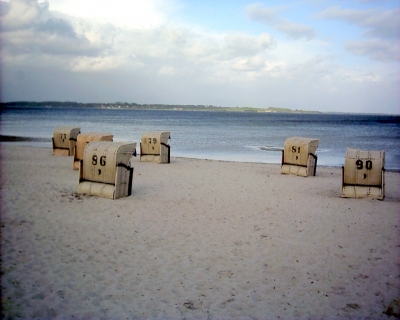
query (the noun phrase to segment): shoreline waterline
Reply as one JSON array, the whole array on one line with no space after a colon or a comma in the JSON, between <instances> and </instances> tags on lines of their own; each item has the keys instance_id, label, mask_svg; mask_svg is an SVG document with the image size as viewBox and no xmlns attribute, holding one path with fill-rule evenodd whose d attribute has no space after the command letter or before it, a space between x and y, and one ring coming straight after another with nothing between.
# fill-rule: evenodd
<instances>
[{"instance_id":1,"label":"shoreline waterline","mask_svg":"<svg viewBox=\"0 0 400 320\"><path fill-rule=\"evenodd\" d=\"M1 135L0 133L0 142L29 142L27 141L34 142L50 142L52 141L51 138L47 138L29 137L21 136L5 135Z\"/></svg>"},{"instance_id":2,"label":"shoreline waterline","mask_svg":"<svg viewBox=\"0 0 400 320\"><path fill-rule=\"evenodd\" d=\"M209 112L165 111L106 110L100 109L95 112L78 108L72 109L56 109L38 108L30 109L5 110L2 114L0 135L27 138L7 138L8 142L26 146L52 147L51 138L56 127L66 125L80 128L82 132L101 132L113 134L115 142L140 142L143 133L154 131L170 131L171 156L192 158L222 160L240 162L281 163L281 150L287 138L296 136L314 138L319 140L317 152L319 166L341 167L344 163L347 147L363 150L385 150L385 169L400 170L400 142L398 118L386 116L339 115L267 114Z\"/></svg>"},{"instance_id":3,"label":"shoreline waterline","mask_svg":"<svg viewBox=\"0 0 400 320\"><path fill-rule=\"evenodd\" d=\"M0 145L5 144L17 146L22 147L45 148L45 149L52 148L51 142L51 138L27 137L20 136L2 135L0 133ZM219 158L218 156L204 155L197 154L192 156L188 155L182 155L182 152L178 152L178 155L171 156L171 158L184 159L202 160L207 161L226 162L243 163L264 164L273 165L281 165L281 161L262 161L259 159L248 159L250 160L236 159L228 156ZM340 165L329 165L317 163L318 167L325 168L340 169L343 167ZM270 152L281 152L281 148L276 148L276 150L271 150L267 147L259 147L260 150ZM400 169L386 169L385 167L385 171L390 172L400 172ZM49 145L46 143L50 143ZM280 160L280 153L279 158Z\"/></svg>"}]
</instances>

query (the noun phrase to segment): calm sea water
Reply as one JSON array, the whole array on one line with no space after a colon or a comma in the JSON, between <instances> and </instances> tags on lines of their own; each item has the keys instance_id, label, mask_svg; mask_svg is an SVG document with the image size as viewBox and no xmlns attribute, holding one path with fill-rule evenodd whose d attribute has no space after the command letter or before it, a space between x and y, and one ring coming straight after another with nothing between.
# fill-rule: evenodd
<instances>
[{"instance_id":1,"label":"calm sea water","mask_svg":"<svg viewBox=\"0 0 400 320\"><path fill-rule=\"evenodd\" d=\"M342 166L347 146L367 150L386 150L386 170L400 170L400 116L340 114L291 114L178 111L153 111L106 109L56 108L11 108L1 110L1 134L19 136L51 139L55 127L62 125L70 125L80 127L82 132L106 132L114 134L114 141L131 141L139 143L142 132L163 130L171 132L171 156L247 162L281 163L281 150L287 137L297 136L315 138L320 140L317 151L318 165L333 166ZM51 147L51 142L21 142L18 144ZM261 147L268 147L262 151Z\"/></svg>"}]
</instances>

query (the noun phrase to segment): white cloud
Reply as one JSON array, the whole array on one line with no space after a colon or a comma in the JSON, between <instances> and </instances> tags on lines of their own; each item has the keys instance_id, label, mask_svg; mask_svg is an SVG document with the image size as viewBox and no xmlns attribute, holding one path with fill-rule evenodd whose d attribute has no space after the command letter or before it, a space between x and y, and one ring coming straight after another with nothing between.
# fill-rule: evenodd
<instances>
[{"instance_id":1,"label":"white cloud","mask_svg":"<svg viewBox=\"0 0 400 320\"><path fill-rule=\"evenodd\" d=\"M224 39L224 46L230 56L245 56L252 55L270 48L274 47L276 43L274 39L268 34L264 33L258 36L254 36L243 34L234 33L236 34L228 34Z\"/></svg>"},{"instance_id":2,"label":"white cloud","mask_svg":"<svg viewBox=\"0 0 400 320\"><path fill-rule=\"evenodd\" d=\"M76 72L87 72L112 70L120 66L124 61L124 57L108 56L102 56L90 57L84 56L77 58L71 59L69 66L70 70Z\"/></svg>"},{"instance_id":3,"label":"white cloud","mask_svg":"<svg viewBox=\"0 0 400 320\"><path fill-rule=\"evenodd\" d=\"M369 56L371 59L381 61L400 61L400 46L399 42L394 41L384 40L375 38L363 41L348 41L345 46L347 50L351 52L356 55L365 56Z\"/></svg>"},{"instance_id":4,"label":"white cloud","mask_svg":"<svg viewBox=\"0 0 400 320\"><path fill-rule=\"evenodd\" d=\"M277 15L284 10L282 7L263 7L257 4L247 6L247 14L250 19L262 22L284 33L289 37L293 39L299 39L304 38L308 40L315 38L315 32L313 27L303 24L296 23L282 18Z\"/></svg>"},{"instance_id":5,"label":"white cloud","mask_svg":"<svg viewBox=\"0 0 400 320\"><path fill-rule=\"evenodd\" d=\"M315 36L314 28L303 24L298 24L285 20L281 20L277 22L274 24L275 28L287 34L290 38L297 39L306 38L304 39L310 40L314 38Z\"/></svg>"},{"instance_id":6,"label":"white cloud","mask_svg":"<svg viewBox=\"0 0 400 320\"><path fill-rule=\"evenodd\" d=\"M369 10L353 9L343 9L337 6L326 9L318 15L325 19L335 19L344 21L358 26L363 30L362 35L364 39L356 39L349 41L344 45L346 49L356 55L367 56L374 60L385 61L400 61L399 47L400 48L398 40L400 37L400 9L396 8L392 10L368 9Z\"/></svg>"},{"instance_id":7,"label":"white cloud","mask_svg":"<svg viewBox=\"0 0 400 320\"><path fill-rule=\"evenodd\" d=\"M162 66L158 73L158 74L163 75L174 75L175 73L175 69L173 67L169 66Z\"/></svg>"},{"instance_id":8,"label":"white cloud","mask_svg":"<svg viewBox=\"0 0 400 320\"><path fill-rule=\"evenodd\" d=\"M349 23L357 25L365 29L364 35L398 39L400 32L400 9L398 8L391 10L370 9L366 10L356 9L343 9L337 5L326 9L318 15L326 19L337 19L345 21Z\"/></svg>"},{"instance_id":9,"label":"white cloud","mask_svg":"<svg viewBox=\"0 0 400 320\"><path fill-rule=\"evenodd\" d=\"M2 10L6 11L2 13L2 26L3 30L13 30L18 29L37 24L43 21L46 17L45 18L46 13L45 8L43 8L34 1L30 0L21 0L17 1L5 2L2 6Z\"/></svg>"},{"instance_id":10,"label":"white cloud","mask_svg":"<svg viewBox=\"0 0 400 320\"><path fill-rule=\"evenodd\" d=\"M241 59L233 63L232 68L233 70L240 71L262 71L265 65L265 62L261 57L257 56L251 58L247 59Z\"/></svg>"},{"instance_id":11,"label":"white cloud","mask_svg":"<svg viewBox=\"0 0 400 320\"><path fill-rule=\"evenodd\" d=\"M355 72L348 72L343 75L343 79L346 80L354 81L355 82L359 82L363 83L368 82L376 83L382 81L381 77L378 75L374 73L360 73L362 74Z\"/></svg>"},{"instance_id":12,"label":"white cloud","mask_svg":"<svg viewBox=\"0 0 400 320\"><path fill-rule=\"evenodd\" d=\"M167 17L175 10L177 3L173 0L128 0L83 0L49 0L49 10L59 12L80 18L89 19L95 22L110 22L121 27L128 27L141 28L156 27L166 22Z\"/></svg>"},{"instance_id":13,"label":"white cloud","mask_svg":"<svg viewBox=\"0 0 400 320\"><path fill-rule=\"evenodd\" d=\"M10 63L14 60L18 59L19 55L30 55L38 57L41 55L47 60L49 55L61 55L65 56L86 55L91 56L95 55L101 50L100 46L89 41L84 34L78 34L71 22L51 14L48 10L45 4L40 4L35 1L29 0L17 0L6 4L5 15L3 12L2 24L3 58Z\"/></svg>"}]
</instances>

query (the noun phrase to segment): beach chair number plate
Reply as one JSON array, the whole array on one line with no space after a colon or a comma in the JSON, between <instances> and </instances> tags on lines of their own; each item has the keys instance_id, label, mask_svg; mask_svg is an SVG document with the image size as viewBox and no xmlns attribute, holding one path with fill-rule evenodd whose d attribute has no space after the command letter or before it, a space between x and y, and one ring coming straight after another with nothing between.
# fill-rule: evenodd
<instances>
[{"instance_id":1,"label":"beach chair number plate","mask_svg":"<svg viewBox=\"0 0 400 320\"><path fill-rule=\"evenodd\" d=\"M100 159L100 166L105 166L106 164L106 156L101 156ZM93 155L92 158L92 163L94 166L97 165L98 161L98 159L97 155ZM100 175L101 173L101 169L98 169L98 174Z\"/></svg>"},{"instance_id":2,"label":"beach chair number plate","mask_svg":"<svg viewBox=\"0 0 400 320\"><path fill-rule=\"evenodd\" d=\"M294 146L293 145L291 149L292 153L300 153L300 146L298 147ZM298 160L298 156L296 154L296 160Z\"/></svg>"},{"instance_id":3,"label":"beach chair number plate","mask_svg":"<svg viewBox=\"0 0 400 320\"><path fill-rule=\"evenodd\" d=\"M367 160L365 163L365 169L364 166L364 162L362 160L358 159L356 162L356 166L357 170L364 170L362 169L371 170L372 168L372 162L371 160ZM367 177L367 173L363 173L363 179L366 179Z\"/></svg>"},{"instance_id":4,"label":"beach chair number plate","mask_svg":"<svg viewBox=\"0 0 400 320\"><path fill-rule=\"evenodd\" d=\"M59 135L60 139L60 141L61 139L63 143L64 142L66 138L66 134L61 134Z\"/></svg>"},{"instance_id":5,"label":"beach chair number plate","mask_svg":"<svg viewBox=\"0 0 400 320\"><path fill-rule=\"evenodd\" d=\"M106 156L101 156L100 159L100 164L101 166L105 166L106 164ZM97 165L98 158L97 155L93 155L92 158L92 163L93 165Z\"/></svg>"},{"instance_id":6,"label":"beach chair number plate","mask_svg":"<svg viewBox=\"0 0 400 320\"><path fill-rule=\"evenodd\" d=\"M153 144L151 143L156 144L157 143L157 139L155 138L148 138L149 142L149 144ZM156 149L154 148L156 147L152 146L152 150Z\"/></svg>"},{"instance_id":7,"label":"beach chair number plate","mask_svg":"<svg viewBox=\"0 0 400 320\"><path fill-rule=\"evenodd\" d=\"M362 160L360 160L360 159L356 161L356 166L358 170L362 170L364 168L364 164ZM365 168L368 170L371 170L372 168L372 162L371 160L367 160L365 164Z\"/></svg>"}]
</instances>

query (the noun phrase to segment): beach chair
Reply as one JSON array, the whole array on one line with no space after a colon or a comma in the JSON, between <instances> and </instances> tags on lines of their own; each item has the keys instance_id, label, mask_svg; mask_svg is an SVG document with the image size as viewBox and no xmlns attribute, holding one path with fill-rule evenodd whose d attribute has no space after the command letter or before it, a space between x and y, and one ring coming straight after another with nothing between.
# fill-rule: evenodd
<instances>
[{"instance_id":1,"label":"beach chair","mask_svg":"<svg viewBox=\"0 0 400 320\"><path fill-rule=\"evenodd\" d=\"M347 148L345 158L345 163L342 169L342 197L349 198L371 198L383 200L385 196L385 179L384 175L385 171L384 167L385 163L385 151L368 151L351 148Z\"/></svg>"},{"instance_id":2,"label":"beach chair","mask_svg":"<svg viewBox=\"0 0 400 320\"><path fill-rule=\"evenodd\" d=\"M136 143L115 142L107 141L99 141L95 142L91 142L85 147L83 158L80 162L79 182L78 191L79 194L86 194L111 199L116 199L131 195L132 187L133 169L130 162L131 158L136 152Z\"/></svg>"},{"instance_id":3,"label":"beach chair","mask_svg":"<svg viewBox=\"0 0 400 320\"><path fill-rule=\"evenodd\" d=\"M77 138L74 156L73 169L75 170L79 170L80 162L83 158L84 151L87 144L94 141L113 141L113 135L108 133L89 132L87 133L83 133L79 134Z\"/></svg>"},{"instance_id":4,"label":"beach chair","mask_svg":"<svg viewBox=\"0 0 400 320\"><path fill-rule=\"evenodd\" d=\"M318 147L319 139L306 138L300 137L292 137L285 140L284 149L282 150L281 173L286 174L292 174L305 177L310 176L315 176L316 172L317 162L316 148Z\"/></svg>"},{"instance_id":5,"label":"beach chair","mask_svg":"<svg viewBox=\"0 0 400 320\"><path fill-rule=\"evenodd\" d=\"M53 150L53 155L62 156L72 156L75 151L76 141L78 136L80 132L80 128L71 126L57 126L54 131L52 140Z\"/></svg>"},{"instance_id":6,"label":"beach chair","mask_svg":"<svg viewBox=\"0 0 400 320\"><path fill-rule=\"evenodd\" d=\"M168 141L170 138L170 132L157 131L155 132L148 132L143 134L141 138L140 149L140 161L143 162L170 163L170 146L168 145Z\"/></svg>"}]
</instances>

